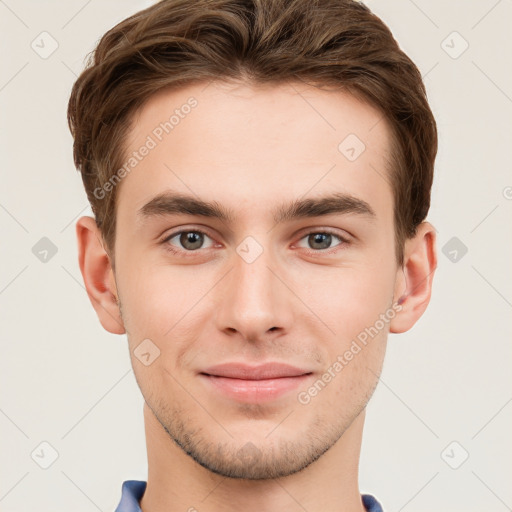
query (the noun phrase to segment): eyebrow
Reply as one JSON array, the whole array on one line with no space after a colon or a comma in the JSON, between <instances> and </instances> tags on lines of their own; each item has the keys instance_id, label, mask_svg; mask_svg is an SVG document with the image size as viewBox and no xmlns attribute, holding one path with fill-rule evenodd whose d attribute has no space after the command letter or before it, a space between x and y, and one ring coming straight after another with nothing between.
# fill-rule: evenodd
<instances>
[{"instance_id":1,"label":"eyebrow","mask_svg":"<svg viewBox=\"0 0 512 512\"><path fill-rule=\"evenodd\" d=\"M298 199L280 206L273 211L274 222L278 224L296 219L325 216L332 214L349 214L353 213L362 215L372 219L376 217L375 212L366 201L344 193L335 193L324 196L302 199ZM232 224L236 216L234 212L216 201L206 201L190 196L172 192L165 192L156 196L138 210L138 215L143 218L174 214L183 215L191 215L217 219Z\"/></svg>"}]
</instances>

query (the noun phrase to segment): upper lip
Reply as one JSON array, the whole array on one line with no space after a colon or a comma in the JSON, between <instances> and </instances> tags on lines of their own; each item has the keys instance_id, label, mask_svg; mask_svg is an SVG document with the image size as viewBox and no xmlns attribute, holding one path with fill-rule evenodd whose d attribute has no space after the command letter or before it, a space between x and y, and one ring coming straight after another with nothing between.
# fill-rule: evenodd
<instances>
[{"instance_id":1,"label":"upper lip","mask_svg":"<svg viewBox=\"0 0 512 512\"><path fill-rule=\"evenodd\" d=\"M286 364L277 362L271 362L257 366L253 366L241 363L231 362L208 367L199 373L215 376L240 379L249 380L259 380L275 378L292 377L300 376L306 374L311 373L309 370L303 369Z\"/></svg>"}]
</instances>

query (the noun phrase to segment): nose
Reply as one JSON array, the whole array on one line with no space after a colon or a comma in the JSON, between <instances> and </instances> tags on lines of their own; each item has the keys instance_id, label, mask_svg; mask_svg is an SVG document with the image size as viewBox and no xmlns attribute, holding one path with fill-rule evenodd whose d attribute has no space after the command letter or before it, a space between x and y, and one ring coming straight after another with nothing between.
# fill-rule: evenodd
<instances>
[{"instance_id":1,"label":"nose","mask_svg":"<svg viewBox=\"0 0 512 512\"><path fill-rule=\"evenodd\" d=\"M233 336L236 332L245 340L254 343L275 338L289 332L293 319L293 302L292 293L286 284L286 277L269 250L265 250L253 261L248 260L236 253L233 257L233 268L222 282L219 291L218 310L216 315L217 327L224 333Z\"/></svg>"}]
</instances>

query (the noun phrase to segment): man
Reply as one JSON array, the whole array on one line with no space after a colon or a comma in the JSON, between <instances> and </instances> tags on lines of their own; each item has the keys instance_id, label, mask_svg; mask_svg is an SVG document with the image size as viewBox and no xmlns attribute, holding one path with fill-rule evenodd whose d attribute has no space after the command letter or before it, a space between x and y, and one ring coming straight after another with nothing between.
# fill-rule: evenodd
<instances>
[{"instance_id":1,"label":"man","mask_svg":"<svg viewBox=\"0 0 512 512\"><path fill-rule=\"evenodd\" d=\"M365 411L379 378L389 332L400 333L412 327L428 306L436 263L435 230L427 221L438 135L418 69L400 49L386 26L362 4L348 0L164 0L118 24L101 39L91 62L74 85L69 104L69 121L74 140L74 155L96 218L82 217L77 223L80 267L89 297L105 330L127 335L133 370L145 400L144 411L148 458L148 481L125 481L117 512L201 511L382 511L376 498L358 492L358 466Z\"/></svg>"}]
</instances>

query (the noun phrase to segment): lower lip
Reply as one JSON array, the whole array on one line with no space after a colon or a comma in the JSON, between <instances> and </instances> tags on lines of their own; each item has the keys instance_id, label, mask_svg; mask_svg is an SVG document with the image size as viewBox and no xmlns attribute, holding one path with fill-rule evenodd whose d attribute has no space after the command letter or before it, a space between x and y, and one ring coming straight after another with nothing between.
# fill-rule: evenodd
<instances>
[{"instance_id":1,"label":"lower lip","mask_svg":"<svg viewBox=\"0 0 512 512\"><path fill-rule=\"evenodd\" d=\"M248 380L220 377L203 374L199 375L215 389L221 392L225 395L235 400L248 403L256 403L271 400L280 397L302 385L311 377L312 373L294 377L287 377L259 380Z\"/></svg>"}]
</instances>

